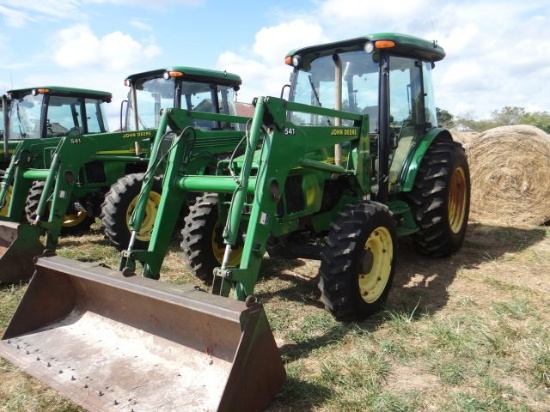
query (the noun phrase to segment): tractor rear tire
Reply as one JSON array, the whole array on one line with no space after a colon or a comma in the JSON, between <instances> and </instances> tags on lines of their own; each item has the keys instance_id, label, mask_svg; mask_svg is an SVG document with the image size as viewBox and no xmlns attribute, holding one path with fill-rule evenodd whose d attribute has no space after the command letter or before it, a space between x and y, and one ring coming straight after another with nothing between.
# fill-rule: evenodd
<instances>
[{"instance_id":1,"label":"tractor rear tire","mask_svg":"<svg viewBox=\"0 0 550 412\"><path fill-rule=\"evenodd\" d=\"M101 222L105 235L109 240L118 250L122 250L128 247L131 235L131 229L129 226L129 221L138 201L144 177L144 173L133 173L125 176L119 179L116 183L112 185L101 206ZM134 246L135 249L147 249L150 239L161 197L162 187L161 179L155 176L147 204L145 216L140 229L136 236Z\"/></svg>"},{"instance_id":2,"label":"tractor rear tire","mask_svg":"<svg viewBox=\"0 0 550 412\"><path fill-rule=\"evenodd\" d=\"M321 300L326 308L337 320L346 322L362 320L378 311L383 307L392 285L395 269L397 246L397 232L396 225L387 206L374 202L346 205L332 223L321 254L319 289L321 290Z\"/></svg>"},{"instance_id":3,"label":"tractor rear tire","mask_svg":"<svg viewBox=\"0 0 550 412\"><path fill-rule=\"evenodd\" d=\"M449 138L439 137L429 147L420 165L413 188L408 197L408 202L411 208L414 219L420 230L411 236L415 248L423 254L434 257L446 257L456 252L461 248L467 228L470 204L470 177L469 168L465 152L461 144L453 141Z\"/></svg>"},{"instance_id":4,"label":"tractor rear tire","mask_svg":"<svg viewBox=\"0 0 550 412\"><path fill-rule=\"evenodd\" d=\"M88 215L88 212L74 210L73 211L69 211L65 214L60 233L61 236L72 236L81 235L90 231L91 225L95 222L95 218ZM25 207L25 212L26 218L29 223L34 222L39 203L44 189L45 183L44 181L34 181L32 184L27 197ZM45 212L49 214L48 210ZM45 219L48 216L44 216Z\"/></svg>"},{"instance_id":5,"label":"tractor rear tire","mask_svg":"<svg viewBox=\"0 0 550 412\"><path fill-rule=\"evenodd\" d=\"M208 285L212 285L213 281L213 272L214 268L221 266L225 250L225 246L222 235L224 227L223 222L219 221L218 208L218 195L213 193L208 193L196 198L196 202L190 207L189 214L184 218L185 223L181 233L183 238L181 243L184 259L196 276ZM227 266L236 266L240 261L242 253L242 246L237 246L232 252Z\"/></svg>"}]
</instances>

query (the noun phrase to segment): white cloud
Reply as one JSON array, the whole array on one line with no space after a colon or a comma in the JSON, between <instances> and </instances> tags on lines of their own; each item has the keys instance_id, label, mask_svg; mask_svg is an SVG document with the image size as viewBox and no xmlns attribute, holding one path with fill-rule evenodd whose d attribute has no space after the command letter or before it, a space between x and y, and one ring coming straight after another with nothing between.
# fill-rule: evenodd
<instances>
[{"instance_id":1,"label":"white cloud","mask_svg":"<svg viewBox=\"0 0 550 412\"><path fill-rule=\"evenodd\" d=\"M127 5L143 8L163 8L166 6L171 5L198 6L204 4L206 0L157 0L148 2L141 0L83 0L83 3L96 4L104 4Z\"/></svg>"},{"instance_id":2,"label":"white cloud","mask_svg":"<svg viewBox=\"0 0 550 412\"><path fill-rule=\"evenodd\" d=\"M363 0L316 0L307 17L301 11L292 16L292 10L278 16L282 23L258 29L252 48L247 50L229 51L220 56L217 65L230 64L243 78L244 88L250 87L259 94L274 94L288 79L288 73L278 69L288 50L306 45L355 37L375 32L401 32L438 41L447 53L446 58L437 64L434 74L436 104L456 115L471 113L480 119L505 106L518 106L540 111L550 111L550 86L546 80L550 71L550 3L546 0L534 0L527 2L516 0L489 0L481 2L472 0L449 1L423 0L386 0L379 6Z\"/></svg>"},{"instance_id":3,"label":"white cloud","mask_svg":"<svg viewBox=\"0 0 550 412\"><path fill-rule=\"evenodd\" d=\"M110 127L113 131L118 128L120 101L126 98L127 89L123 85L123 80L130 73L135 73L149 68L157 56L161 55L161 49L153 40L139 41L124 33L117 31L101 36L95 33L88 25L78 24L62 30L56 33L53 43L56 49L53 55L54 60L60 67L69 70L64 70L63 79L63 85L77 87L106 90L113 92L113 102L106 106L106 114L109 120ZM55 73L36 73L32 79L27 79L26 84L59 84L59 75Z\"/></svg>"},{"instance_id":4,"label":"white cloud","mask_svg":"<svg viewBox=\"0 0 550 412\"><path fill-rule=\"evenodd\" d=\"M140 30L146 31L150 31L150 32L154 31L153 27L150 25L142 21L138 20L132 20L128 23L132 26Z\"/></svg>"},{"instance_id":5,"label":"white cloud","mask_svg":"<svg viewBox=\"0 0 550 412\"><path fill-rule=\"evenodd\" d=\"M118 31L99 37L94 33L88 25L79 24L60 31L55 35L55 41L57 48L54 54L54 60L61 67L72 69L78 68L80 69L93 68L110 71L118 71L126 69L139 60L148 60L162 53L161 49L155 44L144 45L128 35Z\"/></svg>"},{"instance_id":6,"label":"white cloud","mask_svg":"<svg viewBox=\"0 0 550 412\"><path fill-rule=\"evenodd\" d=\"M32 21L32 17L25 13L15 10L2 6L0 6L0 15L2 15L7 26L10 27L17 27L15 28L23 27L28 23L26 22Z\"/></svg>"},{"instance_id":7,"label":"white cloud","mask_svg":"<svg viewBox=\"0 0 550 412\"><path fill-rule=\"evenodd\" d=\"M230 51L221 54L216 65L220 70L226 70L240 75L243 80L243 85L239 94L239 101L249 102L255 97L262 95L280 96L282 86L288 82L291 69L284 64L284 58L289 51L296 48L327 41L321 26L300 18L273 26L261 28L256 35L254 45L248 50L241 50L237 53ZM301 33L298 39L296 33Z\"/></svg>"},{"instance_id":8,"label":"white cloud","mask_svg":"<svg viewBox=\"0 0 550 412\"><path fill-rule=\"evenodd\" d=\"M265 27L259 30L255 37L255 42L253 46L254 53L261 58L264 63L271 64L281 64L287 52L292 49L326 41L328 40L323 34L323 29L319 24L311 23L301 19L298 19L275 26ZM299 37L295 34L300 33Z\"/></svg>"},{"instance_id":9,"label":"white cloud","mask_svg":"<svg viewBox=\"0 0 550 412\"><path fill-rule=\"evenodd\" d=\"M438 15L438 26L447 28L441 31L440 44L445 48L447 55L446 59L439 63L434 73L436 84L436 99L438 106L446 109L456 115L472 115L476 118L488 118L491 112L499 110L505 106L517 106L536 111L550 111L550 89L541 80L550 65L550 5L545 1L535 0L528 3L517 1L490 1L471 3L447 3Z\"/></svg>"},{"instance_id":10,"label":"white cloud","mask_svg":"<svg viewBox=\"0 0 550 412\"><path fill-rule=\"evenodd\" d=\"M0 0L0 16L2 16L7 26L12 27L23 27L32 22L45 20L54 21L60 21L68 19L75 20L85 20L87 16L86 7L94 4L117 5L125 5L145 9L151 9L161 11L166 11L169 6L178 5L192 7L196 7L204 4L205 0L157 0L153 1L133 0L21 0Z\"/></svg>"},{"instance_id":11,"label":"white cloud","mask_svg":"<svg viewBox=\"0 0 550 412\"><path fill-rule=\"evenodd\" d=\"M282 86L287 83L289 78L290 68L280 62L276 65L266 65L253 59L244 59L241 54L237 54L232 52L227 52L220 55L216 65L218 69L223 70L237 74L242 78L243 83L238 95L239 101L250 103L254 97L261 96L279 96Z\"/></svg>"},{"instance_id":12,"label":"white cloud","mask_svg":"<svg viewBox=\"0 0 550 412\"><path fill-rule=\"evenodd\" d=\"M322 20L333 20L338 23L345 22L359 22L368 23L369 21L384 20L390 20L400 21L404 16L418 15L419 10L427 10L434 0L419 0L415 1L407 0L386 0L381 4L374 4L370 2L362 0L326 0L319 3L319 8Z\"/></svg>"},{"instance_id":13,"label":"white cloud","mask_svg":"<svg viewBox=\"0 0 550 412\"><path fill-rule=\"evenodd\" d=\"M1 0L0 13L4 18L8 26L17 27L23 27L28 23L44 19L58 21L66 18L77 19L82 18L83 14L79 6L80 1L74 0L42 0L38 1L32 0Z\"/></svg>"},{"instance_id":14,"label":"white cloud","mask_svg":"<svg viewBox=\"0 0 550 412\"><path fill-rule=\"evenodd\" d=\"M363 0L325 0L318 2L318 10L312 10L311 15L316 16L325 30L333 35L334 41L343 38L351 38L375 32L386 31L402 32L413 34L421 32L425 33L432 27L430 23L430 15L433 10L438 10L438 2L434 0L384 0L381 4Z\"/></svg>"}]
</instances>

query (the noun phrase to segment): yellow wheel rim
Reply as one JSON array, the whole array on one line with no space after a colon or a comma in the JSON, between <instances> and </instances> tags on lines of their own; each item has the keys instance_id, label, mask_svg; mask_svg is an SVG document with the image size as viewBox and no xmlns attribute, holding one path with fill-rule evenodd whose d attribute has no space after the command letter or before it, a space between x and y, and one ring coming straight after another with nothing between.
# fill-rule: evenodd
<instances>
[{"instance_id":1,"label":"yellow wheel rim","mask_svg":"<svg viewBox=\"0 0 550 412\"><path fill-rule=\"evenodd\" d=\"M225 250L225 244L219 240L221 238L220 234L223 229L222 223L218 220L215 226L211 237L211 241L212 251L215 258L220 265L223 261ZM242 245L241 247L232 249L227 265L231 267L237 266L240 263L243 249Z\"/></svg>"},{"instance_id":2,"label":"yellow wheel rim","mask_svg":"<svg viewBox=\"0 0 550 412\"><path fill-rule=\"evenodd\" d=\"M2 216L3 217L8 215L9 204L11 203L12 191L12 186L10 185L7 190L6 196L5 200L4 205L0 210L0 216Z\"/></svg>"},{"instance_id":3,"label":"yellow wheel rim","mask_svg":"<svg viewBox=\"0 0 550 412\"><path fill-rule=\"evenodd\" d=\"M88 214L84 211L80 211L74 213L66 214L63 221L62 226L65 227L75 227L82 223L86 218Z\"/></svg>"},{"instance_id":4,"label":"yellow wheel rim","mask_svg":"<svg viewBox=\"0 0 550 412\"><path fill-rule=\"evenodd\" d=\"M140 241L148 242L150 239L154 224L158 208L160 203L161 195L157 192L151 191L148 198L145 209L145 215L143 221L139 230L136 234L136 239ZM127 222L129 231L133 230L129 227L129 222L137 204L139 196L136 196L131 202L127 210L126 217L126 222Z\"/></svg>"},{"instance_id":5,"label":"yellow wheel rim","mask_svg":"<svg viewBox=\"0 0 550 412\"><path fill-rule=\"evenodd\" d=\"M368 303L376 302L380 297L389 281L392 269L393 253L393 244L390 231L384 227L377 227L370 235L365 244L363 253L358 282L359 286L359 291L363 300Z\"/></svg>"},{"instance_id":6,"label":"yellow wheel rim","mask_svg":"<svg viewBox=\"0 0 550 412\"><path fill-rule=\"evenodd\" d=\"M74 211L76 212L66 214L63 219L62 226L63 227L68 227L70 228L75 227L82 223L87 217L87 212L85 211ZM49 213L51 202L48 202L47 207L48 205L47 212L47 216L49 216Z\"/></svg>"},{"instance_id":7,"label":"yellow wheel rim","mask_svg":"<svg viewBox=\"0 0 550 412\"><path fill-rule=\"evenodd\" d=\"M463 167L459 167L454 170L451 179L448 198L448 216L450 228L454 233L459 233L464 224L467 203L466 176Z\"/></svg>"}]
</instances>

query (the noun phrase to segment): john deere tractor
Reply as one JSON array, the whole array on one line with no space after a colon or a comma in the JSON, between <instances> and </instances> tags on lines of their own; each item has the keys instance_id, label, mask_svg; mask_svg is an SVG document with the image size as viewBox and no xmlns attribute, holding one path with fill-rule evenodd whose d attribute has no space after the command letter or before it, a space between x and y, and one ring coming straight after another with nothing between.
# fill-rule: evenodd
<instances>
[{"instance_id":1,"label":"john deere tractor","mask_svg":"<svg viewBox=\"0 0 550 412\"><path fill-rule=\"evenodd\" d=\"M0 168L3 174L9 165L13 154L19 149L29 154L27 167L44 169L51 164L51 153L59 142L59 138L71 132L92 134L97 133L104 133L108 131L106 120L102 108L103 103L111 102L111 94L103 91L65 87L48 86L10 90L2 96L3 129ZM23 199L28 198L30 203L26 208L30 217L43 188L43 182L36 181L31 187L23 186L17 195ZM72 233L86 223L85 214L72 208L64 217L63 224L64 231ZM18 217L8 217L9 198L4 204L0 214L10 220L16 220L23 215L23 206L18 205L16 213ZM11 184L7 188L11 199L12 189Z\"/></svg>"},{"instance_id":2,"label":"john deere tractor","mask_svg":"<svg viewBox=\"0 0 550 412\"><path fill-rule=\"evenodd\" d=\"M162 109L177 108L204 113L218 113L230 115L236 115L234 100L241 84L241 78L234 74L219 71L180 66L164 69L159 69L131 75L124 81L129 88L124 129L130 133L158 128ZM139 172L124 174L109 190L101 207L101 221L105 234L114 246L120 249L127 248L130 238L130 229L128 225L134 211L144 176L145 168ZM229 122L220 122L196 119L193 128L223 130L227 132L219 141L212 141L196 160L193 166L198 173L206 173L214 169L219 157L233 150L241 136L237 131L240 125ZM136 246L142 248L147 246L151 233L160 198L162 168L150 172L155 175L153 190L146 205L146 214L141 226L134 239ZM160 146L160 156L166 153L172 136L167 133ZM181 213L186 214L187 206L183 205ZM155 167L159 167L163 163L160 161Z\"/></svg>"},{"instance_id":3,"label":"john deere tractor","mask_svg":"<svg viewBox=\"0 0 550 412\"><path fill-rule=\"evenodd\" d=\"M338 320L360 320L381 308L390 290L397 258L398 237L409 236L420 253L436 257L450 255L461 247L468 222L470 191L469 167L462 145L453 141L448 131L438 127L431 78L433 68L446 54L436 43L400 34L382 33L291 51L284 60L292 67L288 99L262 97L255 100L255 114L244 141L246 154L218 162L216 176L197 176L185 171L185 154L202 140L212 138L216 132L193 133L193 114L178 110L165 110L159 133L166 127L181 131L175 140L164 181L163 196L148 251L128 250L122 259L121 268L134 272L137 261L142 263L145 277L159 278L161 263L168 246L166 237L178 215L178 208L187 191L206 192L191 208L182 232L184 256L196 275L226 296L232 289L239 300L252 295L265 251L291 258L320 259L319 284L325 306Z\"/></svg>"}]
</instances>

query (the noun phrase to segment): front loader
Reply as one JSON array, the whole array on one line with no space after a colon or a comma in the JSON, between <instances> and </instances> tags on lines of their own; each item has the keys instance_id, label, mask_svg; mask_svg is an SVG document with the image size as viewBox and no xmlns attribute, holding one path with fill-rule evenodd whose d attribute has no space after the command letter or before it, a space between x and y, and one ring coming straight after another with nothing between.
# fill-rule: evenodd
<instances>
[{"instance_id":1,"label":"front loader","mask_svg":"<svg viewBox=\"0 0 550 412\"><path fill-rule=\"evenodd\" d=\"M174 132L163 180L163 190L148 249L137 249L132 241L122 255L118 272L56 257L38 257L33 279L0 344L1 354L86 407L90 393L79 393L82 377L72 383L62 374L36 363L25 351L61 360L66 365L87 365L86 376L100 380L106 387L127 385L122 393L129 393L142 382L138 365L124 357L123 345L112 342L108 364L73 355L74 334L66 335L65 326L77 325L85 318L93 318L94 341L110 328L141 328L156 335L153 324L186 331L201 339L214 333L221 347L226 336L240 331L242 343L245 339L245 308L259 308L253 294L265 252L291 258L320 259L319 286L324 307L339 321L359 321L381 309L390 290L397 261L398 238L407 236L421 253L433 256L447 256L460 250L468 221L470 187L468 163L463 148L452 140L449 132L437 126L431 83L431 70L446 54L436 43L401 34L381 33L296 50L288 54L286 62L293 67L288 98L257 97L252 121L247 123L243 141L229 158L218 161L215 175L194 174L188 163L197 147L221 135L220 131L193 128L196 119L240 122L239 118L174 109L163 110L157 136L168 130ZM190 302L181 302L190 312L171 320L164 317L164 309L144 309L150 298L161 293L165 302L172 302L186 287L170 287L144 278L158 279L180 209L189 192L203 193L191 207L182 232L182 249L187 262L200 280L210 285L211 293L195 290L196 301L214 304L201 312ZM225 375L225 388L221 394L205 393L205 398L217 396L214 408L228 410L222 402L231 386L267 385L266 393L274 395L285 372L272 381L265 381L268 372L261 370L242 381L233 380L233 374ZM248 342L234 352L232 371L254 363L243 363L242 353L259 348L267 354L260 366L274 365L279 371L280 359L272 353L272 335L261 342ZM57 297L64 308L48 318L35 320L31 314L64 284L68 285ZM243 303L240 326L217 327L217 321L226 317L218 311L231 301ZM136 233L145 215L145 201L154 181L147 173L131 226ZM211 346L181 342L201 350L189 355L198 363L211 352ZM156 394L171 395L170 378L159 379ZM146 338L132 341L150 355L163 350L163 346L151 349ZM264 398L239 409L262 410L266 405ZM184 388L180 394L194 400L197 394ZM55 352L41 341L56 341ZM81 334L80 347L88 347L86 335ZM192 366L196 370L199 380L204 375L202 367ZM89 344L92 353L107 351ZM32 324L18 330L18 325L32 319ZM138 320L125 317L135 309ZM99 410L117 410L111 406L93 407ZM137 293L137 285L147 284L147 289ZM211 407L198 404L194 410L205 410ZM151 157L149 168L157 164ZM195 324L200 312L201 325Z\"/></svg>"}]
</instances>

